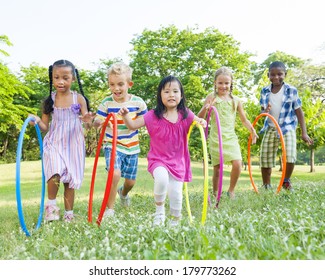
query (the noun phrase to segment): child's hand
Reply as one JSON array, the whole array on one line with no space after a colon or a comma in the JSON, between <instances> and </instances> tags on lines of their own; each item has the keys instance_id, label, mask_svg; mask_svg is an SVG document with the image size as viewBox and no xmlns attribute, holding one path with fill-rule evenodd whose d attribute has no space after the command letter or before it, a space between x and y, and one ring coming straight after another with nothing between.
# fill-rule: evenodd
<instances>
[{"instance_id":1,"label":"child's hand","mask_svg":"<svg viewBox=\"0 0 325 280\"><path fill-rule=\"evenodd\" d=\"M212 100L208 101L208 102L204 107L207 112L208 112L215 101L216 97L215 96Z\"/></svg>"},{"instance_id":2,"label":"child's hand","mask_svg":"<svg viewBox=\"0 0 325 280\"><path fill-rule=\"evenodd\" d=\"M265 113L269 113L271 109L271 105L272 104L268 103L267 107L264 111Z\"/></svg>"},{"instance_id":3,"label":"child's hand","mask_svg":"<svg viewBox=\"0 0 325 280\"><path fill-rule=\"evenodd\" d=\"M96 116L95 114L91 112L87 112L85 115L81 116L79 116L80 120L86 123L91 123L95 117Z\"/></svg>"},{"instance_id":4,"label":"child's hand","mask_svg":"<svg viewBox=\"0 0 325 280\"><path fill-rule=\"evenodd\" d=\"M313 144L313 140L306 134L307 135L302 135L302 138L304 142L306 142L307 145L312 145Z\"/></svg>"},{"instance_id":5,"label":"child's hand","mask_svg":"<svg viewBox=\"0 0 325 280\"><path fill-rule=\"evenodd\" d=\"M256 133L255 129L253 128L251 132L252 140L252 144L255 144L258 138L259 138L257 134Z\"/></svg>"},{"instance_id":6,"label":"child's hand","mask_svg":"<svg viewBox=\"0 0 325 280\"><path fill-rule=\"evenodd\" d=\"M129 112L129 111L126 107L122 107L122 109L121 107L118 113L119 115L124 116L128 114Z\"/></svg>"},{"instance_id":7,"label":"child's hand","mask_svg":"<svg viewBox=\"0 0 325 280\"><path fill-rule=\"evenodd\" d=\"M199 124L204 128L206 128L207 124L206 120L202 118L198 118L197 123Z\"/></svg>"},{"instance_id":8,"label":"child's hand","mask_svg":"<svg viewBox=\"0 0 325 280\"><path fill-rule=\"evenodd\" d=\"M102 126L104 122L104 121L100 119L97 119L93 122L93 126L96 128L98 128Z\"/></svg>"},{"instance_id":9,"label":"child's hand","mask_svg":"<svg viewBox=\"0 0 325 280\"><path fill-rule=\"evenodd\" d=\"M28 117L31 117L35 119L33 120L32 120L28 123L31 125L35 126L35 124L37 124L41 121L40 117L37 116L32 114L29 114Z\"/></svg>"}]
</instances>

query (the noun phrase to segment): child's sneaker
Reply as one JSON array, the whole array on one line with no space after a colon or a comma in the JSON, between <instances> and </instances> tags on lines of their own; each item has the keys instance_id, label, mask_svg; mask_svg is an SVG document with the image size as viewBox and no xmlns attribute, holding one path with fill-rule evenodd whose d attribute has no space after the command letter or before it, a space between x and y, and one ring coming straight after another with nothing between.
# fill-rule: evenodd
<instances>
[{"instance_id":1,"label":"child's sneaker","mask_svg":"<svg viewBox=\"0 0 325 280\"><path fill-rule=\"evenodd\" d=\"M51 205L47 204L45 207L45 221L50 221L59 220L60 216L59 215L60 211L59 207L55 205Z\"/></svg>"},{"instance_id":2,"label":"child's sneaker","mask_svg":"<svg viewBox=\"0 0 325 280\"><path fill-rule=\"evenodd\" d=\"M65 213L64 216L64 221L67 222L72 222L73 221L75 217L73 213Z\"/></svg>"},{"instance_id":3,"label":"child's sneaker","mask_svg":"<svg viewBox=\"0 0 325 280\"><path fill-rule=\"evenodd\" d=\"M114 217L115 213L116 212L112 209L107 208L104 213L103 216L103 218L109 218Z\"/></svg>"},{"instance_id":4,"label":"child's sneaker","mask_svg":"<svg viewBox=\"0 0 325 280\"><path fill-rule=\"evenodd\" d=\"M123 186L121 186L117 191L117 192L119 195L121 202L122 206L127 207L131 206L130 205L130 199L129 195L123 196L122 194Z\"/></svg>"},{"instance_id":5,"label":"child's sneaker","mask_svg":"<svg viewBox=\"0 0 325 280\"><path fill-rule=\"evenodd\" d=\"M165 215L162 213L155 213L154 216L153 225L155 226L159 226L164 224L165 220Z\"/></svg>"},{"instance_id":6,"label":"child's sneaker","mask_svg":"<svg viewBox=\"0 0 325 280\"><path fill-rule=\"evenodd\" d=\"M272 185L270 184L264 184L263 187L265 190L268 190L272 189Z\"/></svg>"},{"instance_id":7,"label":"child's sneaker","mask_svg":"<svg viewBox=\"0 0 325 280\"><path fill-rule=\"evenodd\" d=\"M180 219L170 219L169 222L170 227L174 227L178 226L180 221L178 220Z\"/></svg>"},{"instance_id":8,"label":"child's sneaker","mask_svg":"<svg viewBox=\"0 0 325 280\"><path fill-rule=\"evenodd\" d=\"M283 182L282 187L286 190L290 191L291 192L295 191L294 190L291 184L290 179L289 181Z\"/></svg>"}]
</instances>

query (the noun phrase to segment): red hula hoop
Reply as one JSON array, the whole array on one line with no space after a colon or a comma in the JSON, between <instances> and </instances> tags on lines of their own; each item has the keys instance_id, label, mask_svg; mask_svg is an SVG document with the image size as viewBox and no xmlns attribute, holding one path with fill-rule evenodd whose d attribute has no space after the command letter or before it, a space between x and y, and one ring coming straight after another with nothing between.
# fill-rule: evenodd
<instances>
[{"instance_id":1,"label":"red hula hoop","mask_svg":"<svg viewBox=\"0 0 325 280\"><path fill-rule=\"evenodd\" d=\"M219 152L220 160L219 180L218 189L217 202L216 207L218 206L220 199L222 190L223 176L223 165L224 161L223 157L222 138L221 128L220 121L217 109L213 106L211 106L208 113L207 118L207 125L205 131L205 135L207 139L208 135L208 126L210 119L211 111L213 110L215 114L216 122L218 130Z\"/></svg>"},{"instance_id":2,"label":"red hula hoop","mask_svg":"<svg viewBox=\"0 0 325 280\"><path fill-rule=\"evenodd\" d=\"M100 136L98 143L97 148L93 169L90 189L88 209L88 221L92 223L92 212L93 198L94 186L96 174L98 160L102 146L102 143L104 138L107 125L111 118L113 119L113 129L112 150L112 154L110 160L110 165L108 173L108 177L106 182L106 186L104 196L99 214L96 223L100 225L109 197L113 178L114 172L114 166L116 153L117 137L117 121L116 117L114 113L107 114L107 116L102 128Z\"/></svg>"},{"instance_id":3,"label":"red hula hoop","mask_svg":"<svg viewBox=\"0 0 325 280\"><path fill-rule=\"evenodd\" d=\"M277 122L273 116L267 113L260 113L262 114L258 115L252 124L254 128L256 124L259 119L264 116L270 118L275 125L277 129L278 135L279 133L282 149L282 174L276 193L279 193L282 187L282 185L284 180L286 169L286 152L284 138L280 127ZM251 163L251 148L252 136L250 135L248 143L248 169L251 183L256 193L258 193L258 189L256 186L252 176Z\"/></svg>"}]
</instances>

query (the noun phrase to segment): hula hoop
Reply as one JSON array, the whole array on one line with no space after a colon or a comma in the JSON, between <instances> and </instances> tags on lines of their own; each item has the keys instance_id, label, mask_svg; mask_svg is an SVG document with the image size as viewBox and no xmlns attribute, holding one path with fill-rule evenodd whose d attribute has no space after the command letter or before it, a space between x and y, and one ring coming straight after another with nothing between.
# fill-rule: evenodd
<instances>
[{"instance_id":1,"label":"hula hoop","mask_svg":"<svg viewBox=\"0 0 325 280\"><path fill-rule=\"evenodd\" d=\"M279 193L282 187L282 185L284 180L286 169L286 152L284 138L280 127L277 122L273 116L267 113L260 113L262 114L258 115L252 124L254 128L256 124L259 119L264 116L270 118L275 125L278 133L279 134L282 148L282 174L276 193ZM248 169L251 183L256 193L258 193L258 188L257 188L253 179L251 167L251 148L252 136L250 135L248 143Z\"/></svg>"},{"instance_id":2,"label":"hula hoop","mask_svg":"<svg viewBox=\"0 0 325 280\"><path fill-rule=\"evenodd\" d=\"M207 152L206 139L204 133L203 127L200 125L196 126L199 128L201 136L202 146L203 151L204 167L204 182L203 197L203 201L202 218L201 220L202 226L205 222L207 214L208 194L208 156ZM187 182L184 182L184 190L187 209L188 214L190 221L191 222L193 221L190 206L189 197L188 193ZM190 127L189 131L187 135L187 140L188 142L194 125L196 125L196 122L193 122Z\"/></svg>"},{"instance_id":3,"label":"hula hoop","mask_svg":"<svg viewBox=\"0 0 325 280\"><path fill-rule=\"evenodd\" d=\"M213 110L215 114L216 122L218 130L219 151L219 162L220 166L219 173L219 177L218 190L216 207L218 207L222 191L223 175L223 168L224 160L223 156L222 137L220 121L217 109L213 106L211 106L207 116L207 126L205 130L205 136L207 139L208 135L208 126L210 119L212 109Z\"/></svg>"},{"instance_id":4,"label":"hula hoop","mask_svg":"<svg viewBox=\"0 0 325 280\"><path fill-rule=\"evenodd\" d=\"M104 212L105 212L106 207L109 197L113 178L114 170L114 166L116 153L117 137L117 121L116 117L114 113L109 113L107 116L102 128L101 134L98 142L96 154L93 169L90 189L88 209L88 221L92 223L92 216L93 194L95 181L98 159L100 154L101 148L107 125L111 118L113 119L113 130L112 149L110 161L110 165L108 174L104 196L99 214L96 223L100 226Z\"/></svg>"},{"instance_id":5,"label":"hula hoop","mask_svg":"<svg viewBox=\"0 0 325 280\"><path fill-rule=\"evenodd\" d=\"M29 232L25 223L23 212L21 193L20 174L20 167L22 152L23 140L25 132L27 126L30 121L35 121L35 118L29 116L25 121L20 132L18 142L16 156L16 195L18 215L20 225L26 236L30 237L30 232ZM35 124L35 127L37 135L40 148L40 153L42 165L42 183L41 196L40 209L38 219L36 226L36 230L41 226L43 213L44 209L45 185L45 179L43 165L43 146L41 133L38 124Z\"/></svg>"}]
</instances>

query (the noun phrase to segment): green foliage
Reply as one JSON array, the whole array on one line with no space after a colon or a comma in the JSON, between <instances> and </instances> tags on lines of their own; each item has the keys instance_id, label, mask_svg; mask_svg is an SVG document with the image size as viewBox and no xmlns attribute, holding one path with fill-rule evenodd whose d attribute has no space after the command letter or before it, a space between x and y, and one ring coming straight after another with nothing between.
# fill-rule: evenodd
<instances>
[{"instance_id":1,"label":"green foliage","mask_svg":"<svg viewBox=\"0 0 325 280\"><path fill-rule=\"evenodd\" d=\"M209 28L200 33L196 28L189 28L185 30L180 30L173 26L163 27L157 31L145 30L141 34L132 40L133 50L131 53L131 66L134 70L134 85L132 89L135 93L144 99L149 109L155 108L156 104L157 87L160 81L164 76L171 75L177 76L183 84L188 107L195 113L199 111L203 105L203 101L207 94L213 91L214 73L220 66L227 66L234 70L235 82L236 86L234 92L241 96L247 96L250 91L249 85L250 75L250 67L251 63L249 60L250 54L240 52L239 47L239 43L233 39L230 35L222 34L217 29ZM191 155L198 159L202 156L200 140L198 131L193 131L193 135L191 138ZM149 145L144 144L146 148Z\"/></svg>"},{"instance_id":2,"label":"green foliage","mask_svg":"<svg viewBox=\"0 0 325 280\"><path fill-rule=\"evenodd\" d=\"M220 32L216 29L210 27L200 32L197 27L180 30L172 25L154 31L146 29L139 35L135 36L131 42L133 49L130 54L130 65L134 69L133 76L134 85L130 92L143 98L150 109L155 108L157 86L163 77L171 74L179 77L184 87L188 106L195 114L199 111L207 94L213 90L213 77L216 69L224 65L230 67L234 72L234 93L245 101L244 106L248 119L252 122L260 111L258 103L261 88L270 83L267 77L267 70L270 63L275 60L281 60L287 65L289 69L286 81L297 87L303 103L308 133L314 138L315 144L312 148L317 148L324 145L324 118L325 66L310 65L308 61L278 51L270 54L260 65L250 61L251 54L239 50L240 44L231 36ZM15 75L4 65L0 63L0 160L6 162L11 162L15 160L16 141L9 141L18 137L19 129L29 113L41 114L42 102L49 93L48 71L46 67L32 64L28 67L21 67L21 74ZM96 112L99 104L104 97L110 93L107 84L107 69L114 62L121 59L104 59L99 62L95 71L79 69L81 80L86 97L90 100L91 111ZM38 145L34 128L27 128L24 148L23 159L38 159ZM199 131L194 128L190 143L190 151L193 158L200 160L202 156ZM87 155L94 155L99 136L99 131L93 129L86 132L86 147ZM247 153L247 141L249 134L238 119L236 129L240 143L244 161ZM141 155L146 157L149 147L149 137L144 129L140 131ZM12 45L6 35L0 35L0 44ZM298 151L305 151L308 147L299 141ZM254 153L258 153L259 142L251 147ZM263 122L258 122L256 129L258 131ZM78 85L74 82L73 89L78 91ZM319 162L320 158L317 153L315 162ZM0 50L1 54L8 55L5 51ZM298 128L297 136L301 135Z\"/></svg>"},{"instance_id":3,"label":"green foliage","mask_svg":"<svg viewBox=\"0 0 325 280\"><path fill-rule=\"evenodd\" d=\"M12 46L12 44L9 39L8 36L4 35L0 35L0 44L4 43L4 44L8 46ZM0 48L0 53L1 53L5 56L9 56L9 54L5 51L1 49Z\"/></svg>"},{"instance_id":4,"label":"green foliage","mask_svg":"<svg viewBox=\"0 0 325 280\"><path fill-rule=\"evenodd\" d=\"M323 102L319 98L313 101L312 98L312 94L310 90L306 89L300 95L302 100L303 106L304 115L307 128L308 135L314 140L314 144L307 149L316 149L321 146L325 145L325 110ZM301 139L298 143L300 149L307 148L305 143ZM297 133L297 137L301 136L301 130L299 126Z\"/></svg>"},{"instance_id":5,"label":"green foliage","mask_svg":"<svg viewBox=\"0 0 325 280\"><path fill-rule=\"evenodd\" d=\"M290 55L280 51L276 51L276 52L269 54L269 55L266 60L264 60L261 64L257 66L255 77L255 84L259 82L259 81L262 77L264 73L267 73L269 65L273 62L276 61L281 61L285 64L288 69L294 69L301 68L306 62L306 61L292 55ZM264 71L267 70L266 72Z\"/></svg>"},{"instance_id":6,"label":"green foliage","mask_svg":"<svg viewBox=\"0 0 325 280\"><path fill-rule=\"evenodd\" d=\"M0 158L5 158L8 160L13 160L13 156L15 149L15 141L12 141L12 139L17 139L18 132L23 123L23 119L25 119L29 112L33 112L33 109L24 104L26 100L28 100L29 96L28 94L33 92L31 90L20 82L15 75L11 73L7 66L0 63L0 115L1 119L0 124Z\"/></svg>"},{"instance_id":7,"label":"green foliage","mask_svg":"<svg viewBox=\"0 0 325 280\"><path fill-rule=\"evenodd\" d=\"M177 76L182 82L184 86L189 107L196 113L202 105L200 101L212 90L213 86L214 72L221 66L227 66L234 70L238 85L244 85L248 78L250 62L249 61L250 54L239 52L239 43L233 39L230 35L226 35L213 28L209 28L201 32L194 28L189 28L185 30L179 30L172 25L156 31L144 30L143 33L132 40L133 50L131 53L131 66L134 70L134 91L147 102L149 108L154 108L156 100L156 90L160 81L164 76L171 75Z\"/></svg>"}]
</instances>

